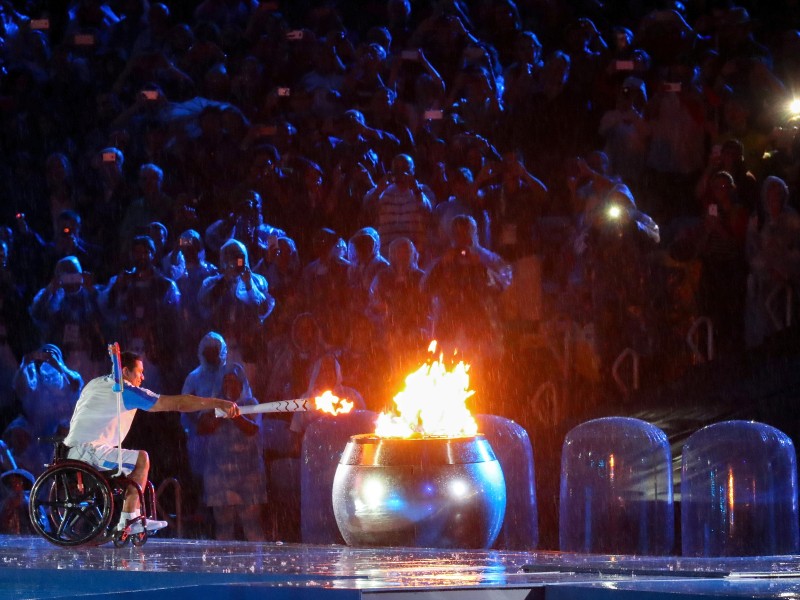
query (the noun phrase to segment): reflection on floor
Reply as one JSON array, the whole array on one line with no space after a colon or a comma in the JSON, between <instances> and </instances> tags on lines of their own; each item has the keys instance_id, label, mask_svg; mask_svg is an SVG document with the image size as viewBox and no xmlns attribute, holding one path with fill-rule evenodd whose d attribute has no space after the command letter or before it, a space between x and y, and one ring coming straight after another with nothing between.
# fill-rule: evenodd
<instances>
[{"instance_id":1,"label":"reflection on floor","mask_svg":"<svg viewBox=\"0 0 800 600\"><path fill-rule=\"evenodd\" d=\"M546 552L465 551L395 548L358 549L339 546L291 545L168 539L151 539L142 549L107 546L72 549L55 547L38 538L0 536L0 598L29 599L65 599L69 598L202 600L210 597L214 600L362 598L379 592L382 600L409 598L427 599L599 600L628 597L655 600L698 598L800 598L800 557L758 557L731 559L684 559L675 557L653 558L565 554Z\"/></svg>"}]
</instances>

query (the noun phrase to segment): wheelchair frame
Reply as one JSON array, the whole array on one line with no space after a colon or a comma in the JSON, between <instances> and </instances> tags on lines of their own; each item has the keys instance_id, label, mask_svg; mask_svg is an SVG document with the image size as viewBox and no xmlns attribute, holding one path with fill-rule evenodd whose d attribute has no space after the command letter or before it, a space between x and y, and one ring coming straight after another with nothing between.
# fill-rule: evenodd
<instances>
[{"instance_id":1,"label":"wheelchair frame","mask_svg":"<svg viewBox=\"0 0 800 600\"><path fill-rule=\"evenodd\" d=\"M148 518L154 519L156 515L155 490L149 480L144 489L136 482L124 475L116 475L116 471L103 471L85 462L66 458L68 448L57 441L53 463L36 479L30 494L29 513L34 530L48 541L58 546L69 547L101 544L111 541L119 548L130 542L135 546L142 546L147 540L148 534L146 529L140 533L131 533L131 525L140 521L144 527ZM138 493L142 515L129 521L122 530L116 529L126 491L132 485Z\"/></svg>"}]
</instances>

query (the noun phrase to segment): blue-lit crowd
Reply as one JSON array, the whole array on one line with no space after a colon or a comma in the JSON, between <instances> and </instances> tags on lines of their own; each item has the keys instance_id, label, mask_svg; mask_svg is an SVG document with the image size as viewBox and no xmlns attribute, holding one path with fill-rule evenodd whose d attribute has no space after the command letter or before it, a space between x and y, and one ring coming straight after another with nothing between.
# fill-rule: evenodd
<instances>
[{"instance_id":1,"label":"blue-lit crowd","mask_svg":"<svg viewBox=\"0 0 800 600\"><path fill-rule=\"evenodd\" d=\"M566 377L591 383L602 394L618 394L611 367L627 348L644 358L643 380L656 384L681 376L699 357L686 338L699 317L709 317L718 356L756 350L791 325L800 281L800 218L797 213L798 154L792 88L800 73L800 8L789 0L740 6L728 1L537 2L524 0L407 0L311 1L208 0L190 3L137 0L0 0L0 413L2 482L0 530L25 531L18 499L53 453L48 439L65 432L82 384L109 371L108 342L142 355L147 389L223 397L243 404L316 395L327 388L369 410L385 410L406 374L425 359L429 341L472 364L479 411L513 417L525 410L533 388L555 376L529 367L529 346L573 342L574 355ZM166 462L196 498L190 512L209 515L208 536L290 540L297 537L297 504L270 475L271 461L297 458L307 420L267 416L247 428L200 413L176 418L171 429L151 428L154 467Z\"/></svg>"}]
</instances>

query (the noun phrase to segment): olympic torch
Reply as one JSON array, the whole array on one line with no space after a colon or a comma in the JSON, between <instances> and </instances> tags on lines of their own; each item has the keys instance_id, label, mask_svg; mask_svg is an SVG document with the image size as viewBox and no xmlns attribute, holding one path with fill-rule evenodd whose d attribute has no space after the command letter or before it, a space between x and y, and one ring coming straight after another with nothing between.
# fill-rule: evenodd
<instances>
[{"instance_id":1,"label":"olympic torch","mask_svg":"<svg viewBox=\"0 0 800 600\"><path fill-rule=\"evenodd\" d=\"M301 398L262 403L255 405L241 406L239 410L241 415L263 413L286 413L305 412L314 410L335 415L351 412L354 405L351 401L335 396L329 389L319 396L308 398ZM219 418L226 417L225 413L219 409L215 409L215 415Z\"/></svg>"}]
</instances>

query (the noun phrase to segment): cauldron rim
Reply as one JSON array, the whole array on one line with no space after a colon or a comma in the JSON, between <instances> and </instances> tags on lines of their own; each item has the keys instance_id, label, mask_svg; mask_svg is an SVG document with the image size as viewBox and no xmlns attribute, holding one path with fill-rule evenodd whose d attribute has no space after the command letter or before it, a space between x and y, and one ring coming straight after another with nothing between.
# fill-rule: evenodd
<instances>
[{"instance_id":1,"label":"cauldron rim","mask_svg":"<svg viewBox=\"0 0 800 600\"><path fill-rule=\"evenodd\" d=\"M488 462L497 460L493 450L485 436L479 433L475 435L454 437L444 436L421 436L409 438L381 437L374 434L363 434L351 436L338 464L381 467L409 465L413 466L466 464Z\"/></svg>"}]
</instances>

